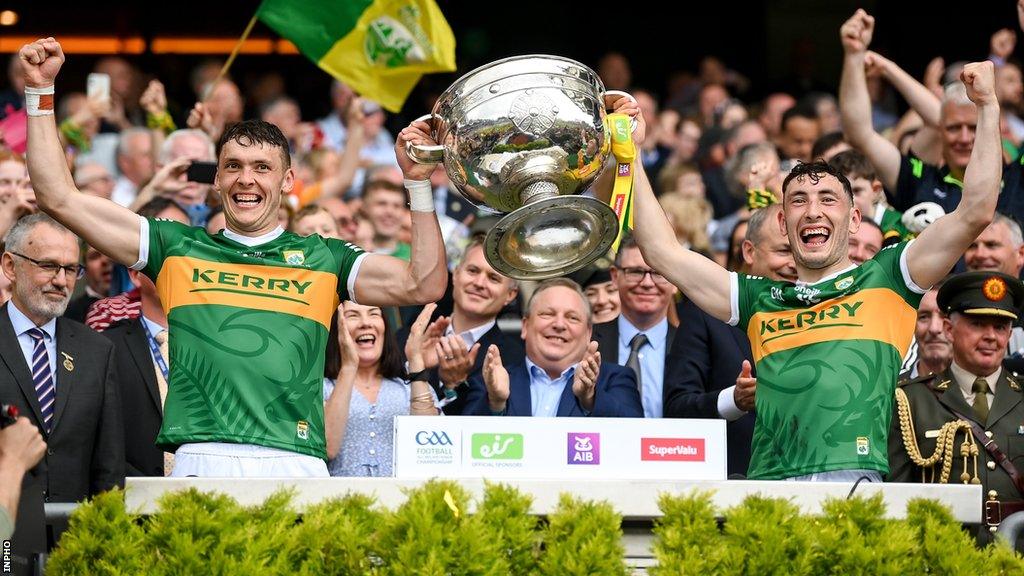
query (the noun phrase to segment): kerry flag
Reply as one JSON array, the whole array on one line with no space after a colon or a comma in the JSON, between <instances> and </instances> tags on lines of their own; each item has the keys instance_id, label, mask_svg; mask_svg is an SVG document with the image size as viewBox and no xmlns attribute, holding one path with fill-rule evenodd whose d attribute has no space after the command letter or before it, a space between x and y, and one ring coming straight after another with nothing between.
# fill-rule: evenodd
<instances>
[{"instance_id":1,"label":"kerry flag","mask_svg":"<svg viewBox=\"0 0 1024 576\"><path fill-rule=\"evenodd\" d=\"M389 111L398 112L410 92L424 73L455 70L454 35L434 0L264 0L257 11L257 17L282 36L292 41L302 53L331 75L348 85L359 94L379 103Z\"/></svg>"}]
</instances>

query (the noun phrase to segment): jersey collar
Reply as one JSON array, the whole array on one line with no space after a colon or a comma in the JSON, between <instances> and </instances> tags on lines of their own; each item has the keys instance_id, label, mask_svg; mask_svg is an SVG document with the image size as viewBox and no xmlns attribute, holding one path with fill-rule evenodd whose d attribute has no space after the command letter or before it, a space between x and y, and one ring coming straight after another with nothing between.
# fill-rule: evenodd
<instances>
[{"instance_id":1,"label":"jersey collar","mask_svg":"<svg viewBox=\"0 0 1024 576\"><path fill-rule=\"evenodd\" d=\"M858 264L851 264L849 267L821 278L818 280L812 283L805 282L798 279L795 283L797 285L808 286L812 286L831 280L849 272L857 268Z\"/></svg>"},{"instance_id":2,"label":"jersey collar","mask_svg":"<svg viewBox=\"0 0 1024 576\"><path fill-rule=\"evenodd\" d=\"M254 237L244 236L225 228L222 233L226 238L249 247L257 246L275 240L285 231L280 225L272 231L262 235Z\"/></svg>"}]
</instances>

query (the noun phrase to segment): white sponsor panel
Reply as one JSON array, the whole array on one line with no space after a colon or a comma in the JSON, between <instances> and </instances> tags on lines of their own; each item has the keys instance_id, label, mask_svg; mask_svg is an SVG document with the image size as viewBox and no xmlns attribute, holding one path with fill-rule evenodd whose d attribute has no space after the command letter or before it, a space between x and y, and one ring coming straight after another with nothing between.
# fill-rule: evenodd
<instances>
[{"instance_id":1,"label":"white sponsor panel","mask_svg":"<svg viewBox=\"0 0 1024 576\"><path fill-rule=\"evenodd\" d=\"M682 419L554 418L524 417L432 417L402 416L395 419L395 475L400 478L457 477L472 478L561 478L722 480L726 479L726 424L724 420Z\"/></svg>"}]
</instances>

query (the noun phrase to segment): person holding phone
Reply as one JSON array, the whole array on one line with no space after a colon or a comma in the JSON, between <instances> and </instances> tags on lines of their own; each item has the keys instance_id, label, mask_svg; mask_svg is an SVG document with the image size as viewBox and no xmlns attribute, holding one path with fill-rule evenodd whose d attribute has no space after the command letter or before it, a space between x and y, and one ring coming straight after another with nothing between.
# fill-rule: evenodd
<instances>
[{"instance_id":1,"label":"person holding phone","mask_svg":"<svg viewBox=\"0 0 1024 576\"><path fill-rule=\"evenodd\" d=\"M204 131L193 129L180 129L173 132L162 142L157 158L157 172L132 203L131 208L136 210L157 196L168 197L180 205L189 215L191 226L205 226L210 210L207 201L215 177L217 164L214 144Z\"/></svg>"},{"instance_id":2,"label":"person holding phone","mask_svg":"<svg viewBox=\"0 0 1024 576\"><path fill-rule=\"evenodd\" d=\"M421 305L442 299L448 279L444 245L434 208L429 176L435 166L415 164L405 153L406 143L433 145L426 122L414 123L402 131L394 149L411 199L413 248L410 261L370 253L341 240L297 236L282 229L276 219L283 195L291 192L295 178L286 140L278 127L260 120L243 121L229 127L219 139L214 187L224 207L226 229L211 236L205 229L157 219L147 219L109 201L78 192L67 170L53 116L54 84L65 58L60 45L52 36L25 45L18 53L27 96L29 167L41 209L114 260L143 272L155 282L168 317L168 392L158 446L176 454L172 476L269 477L327 476L322 377L331 319L340 301L351 300L367 306Z\"/></svg>"}]
</instances>

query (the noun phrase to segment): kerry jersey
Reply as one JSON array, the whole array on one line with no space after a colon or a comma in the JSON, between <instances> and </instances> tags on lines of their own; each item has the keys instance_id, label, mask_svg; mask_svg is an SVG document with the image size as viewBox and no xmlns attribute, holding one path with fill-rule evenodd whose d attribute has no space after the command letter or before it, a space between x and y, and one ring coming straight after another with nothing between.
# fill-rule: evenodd
<instances>
[{"instance_id":1,"label":"kerry jersey","mask_svg":"<svg viewBox=\"0 0 1024 576\"><path fill-rule=\"evenodd\" d=\"M236 442L279 448L324 459L326 455L322 390L325 351L331 320L340 300L349 298L348 280L357 267L363 251L348 243L315 235L303 237L288 232L252 248L225 237L223 232L210 236L205 230L170 221L148 220L148 255L143 251L144 273L154 281L169 324L169 380L163 422L156 444L166 448L194 442Z\"/></svg>"},{"instance_id":2,"label":"kerry jersey","mask_svg":"<svg viewBox=\"0 0 1024 576\"><path fill-rule=\"evenodd\" d=\"M867 469L888 473L887 442L894 390L902 358L913 337L917 306L924 291L913 283L906 268L905 257L907 242L886 247L871 260L813 284L772 281L761 277L733 274L733 323L747 331L757 369L756 417L749 477L761 479L780 479L836 470Z\"/></svg>"}]
</instances>

